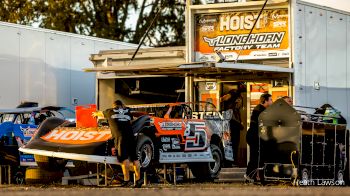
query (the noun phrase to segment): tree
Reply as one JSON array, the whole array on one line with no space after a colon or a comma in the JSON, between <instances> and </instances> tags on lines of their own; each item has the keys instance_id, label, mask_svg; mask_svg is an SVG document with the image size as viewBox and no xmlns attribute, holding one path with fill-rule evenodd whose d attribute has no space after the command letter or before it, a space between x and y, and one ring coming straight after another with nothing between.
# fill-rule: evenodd
<instances>
[{"instance_id":1,"label":"tree","mask_svg":"<svg viewBox=\"0 0 350 196\"><path fill-rule=\"evenodd\" d=\"M134 43L139 43L142 37L155 17L158 10L162 9L147 37L145 44L151 46L161 46L184 45L185 41L184 32L185 27L184 24L185 18L184 13L185 9L185 5L181 4L174 0L49 0L44 2L37 0L39 5L37 9L41 16L40 27L57 30L81 34L122 41ZM137 17L137 20L133 20L132 17ZM136 21L133 25L129 23Z\"/></svg>"},{"instance_id":2,"label":"tree","mask_svg":"<svg viewBox=\"0 0 350 196\"><path fill-rule=\"evenodd\" d=\"M152 28L147 37L147 45L154 46L164 46L185 45L185 4L182 4L175 0L155 0L151 1L147 0L142 0L140 5L138 5L139 11L138 18L132 40L133 43L138 43L146 31L146 30L151 23L153 18L156 16L158 10L161 9L161 12Z\"/></svg>"},{"instance_id":3,"label":"tree","mask_svg":"<svg viewBox=\"0 0 350 196\"><path fill-rule=\"evenodd\" d=\"M0 0L0 21L28 25L30 25L37 21L39 17L39 13L35 10L38 10L38 5L35 1L25 0L15 0L17 1L9 0Z\"/></svg>"},{"instance_id":4,"label":"tree","mask_svg":"<svg viewBox=\"0 0 350 196\"><path fill-rule=\"evenodd\" d=\"M145 40L145 45L154 46L160 46L185 45L185 5L184 0L88 0L19 0L15 1L9 0L0 0L0 20L8 22L28 25L39 24L40 27L50 29L93 36L121 41L124 41L138 44L155 17L159 9L162 9Z\"/></svg>"}]
</instances>

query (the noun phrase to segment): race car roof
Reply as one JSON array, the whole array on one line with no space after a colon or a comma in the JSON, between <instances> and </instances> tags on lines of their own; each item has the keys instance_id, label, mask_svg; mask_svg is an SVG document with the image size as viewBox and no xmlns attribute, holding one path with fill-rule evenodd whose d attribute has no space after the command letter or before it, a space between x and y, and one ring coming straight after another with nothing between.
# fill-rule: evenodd
<instances>
[{"instance_id":1,"label":"race car roof","mask_svg":"<svg viewBox=\"0 0 350 196\"><path fill-rule=\"evenodd\" d=\"M63 109L65 107L51 106L46 106L44 107L32 107L22 108L6 109L2 109L0 110L0 114L13 114L28 113L35 112L50 111L58 111Z\"/></svg>"}]
</instances>

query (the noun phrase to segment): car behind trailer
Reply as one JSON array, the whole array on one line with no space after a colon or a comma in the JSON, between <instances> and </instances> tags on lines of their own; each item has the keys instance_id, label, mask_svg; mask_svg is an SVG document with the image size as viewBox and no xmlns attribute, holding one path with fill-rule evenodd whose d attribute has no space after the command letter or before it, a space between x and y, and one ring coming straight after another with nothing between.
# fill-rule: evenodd
<instances>
[{"instance_id":1,"label":"car behind trailer","mask_svg":"<svg viewBox=\"0 0 350 196\"><path fill-rule=\"evenodd\" d=\"M346 120L341 116L324 115L325 110L335 110L329 105L324 105L314 113L308 113L296 110L290 106L283 100L278 100L261 114L259 118L260 126L259 135L260 139L259 148L259 176L263 184L273 181L289 181L296 185L344 185L349 180L345 177L348 172L348 155L348 131L346 127Z\"/></svg>"}]
</instances>

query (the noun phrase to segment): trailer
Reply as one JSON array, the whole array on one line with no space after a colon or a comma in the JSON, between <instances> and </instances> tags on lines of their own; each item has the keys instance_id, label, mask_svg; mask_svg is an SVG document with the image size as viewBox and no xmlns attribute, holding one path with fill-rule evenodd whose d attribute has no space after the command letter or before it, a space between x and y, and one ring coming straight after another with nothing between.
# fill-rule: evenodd
<instances>
[{"instance_id":1,"label":"trailer","mask_svg":"<svg viewBox=\"0 0 350 196\"><path fill-rule=\"evenodd\" d=\"M0 108L5 109L13 108L22 102L27 101L38 102L40 106L49 105L58 105L72 109L77 105L90 104L95 102L95 74L83 73L81 69L90 65L88 58L89 54L102 50L136 48L137 45L127 43L56 31L2 22L0 22L0 76L2 80L0 87L1 94L0 99Z\"/></svg>"},{"instance_id":2,"label":"trailer","mask_svg":"<svg viewBox=\"0 0 350 196\"><path fill-rule=\"evenodd\" d=\"M151 50L145 49L136 55L136 60L129 62L133 54L132 50L116 52L112 51L102 51L91 56L94 66L84 70L90 72L97 72L97 79L100 84L95 87L99 97L97 104L99 108L105 109L111 101L107 98L118 98L127 103L147 103L149 96L142 96L142 89L172 90L165 95L175 95L174 99L187 102L204 101L211 101L220 111L225 110L225 106L220 101L220 97L233 89L238 89L243 85L245 90L242 94L244 106L241 113L245 130L240 133L239 164L243 168L249 159L248 148L245 142L246 131L249 127L251 110L259 103L259 96L266 91L272 94L273 100L286 96L292 96L296 105L315 107L328 103L339 110L346 120L349 120L350 107L347 103L349 91L348 86L348 74L350 43L350 18L349 7L345 6L341 9L326 6L315 1L299 0L218 1L202 1L196 4L189 0L186 4L186 48L156 48ZM175 81L176 85L170 88L161 87L162 84L167 84L169 80ZM343 3L339 0L331 4ZM161 96L171 99L163 94Z\"/></svg>"}]
</instances>

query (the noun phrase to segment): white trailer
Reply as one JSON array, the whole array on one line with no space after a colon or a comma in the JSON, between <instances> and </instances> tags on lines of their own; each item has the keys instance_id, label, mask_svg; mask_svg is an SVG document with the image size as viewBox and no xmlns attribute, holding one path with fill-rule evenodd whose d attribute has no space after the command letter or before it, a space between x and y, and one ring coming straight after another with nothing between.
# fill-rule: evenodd
<instances>
[{"instance_id":1,"label":"white trailer","mask_svg":"<svg viewBox=\"0 0 350 196\"><path fill-rule=\"evenodd\" d=\"M333 6L343 5L343 10L312 4L306 1L293 1L291 13L293 25L293 43L291 61L295 70L294 73L295 101L296 105L300 105L318 107L323 104L328 103L339 110L343 116L347 119L349 128L350 114L350 106L349 102L350 98L350 11L350 1L337 0L332 2Z\"/></svg>"},{"instance_id":2,"label":"white trailer","mask_svg":"<svg viewBox=\"0 0 350 196\"><path fill-rule=\"evenodd\" d=\"M90 54L95 53L101 50L112 50L136 48L138 45L121 42L74 34L7 23L0 22L0 76L1 80L0 85L0 108L13 108L23 101L32 101L37 102L41 105L56 105L68 107L72 109L76 105L88 104L95 103L95 83L96 78L94 73L83 73L82 68L91 66L89 59Z\"/></svg>"}]
</instances>

